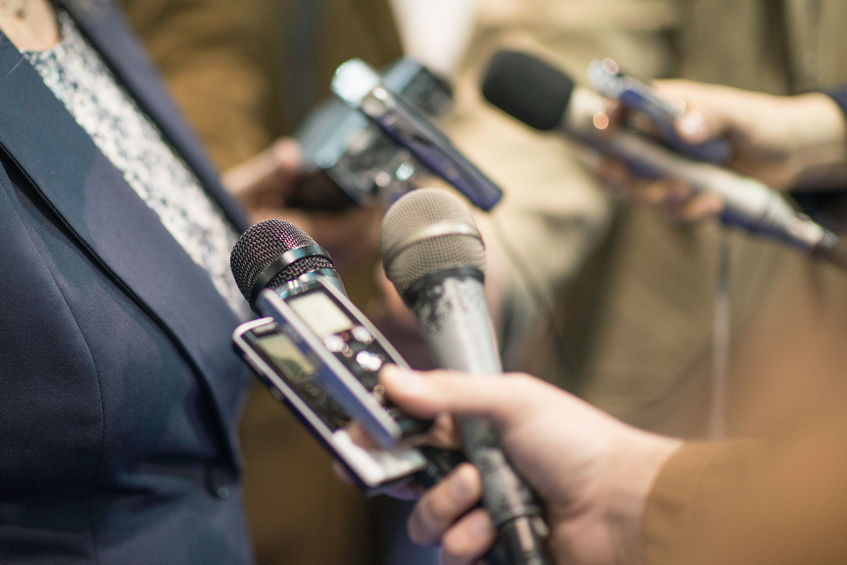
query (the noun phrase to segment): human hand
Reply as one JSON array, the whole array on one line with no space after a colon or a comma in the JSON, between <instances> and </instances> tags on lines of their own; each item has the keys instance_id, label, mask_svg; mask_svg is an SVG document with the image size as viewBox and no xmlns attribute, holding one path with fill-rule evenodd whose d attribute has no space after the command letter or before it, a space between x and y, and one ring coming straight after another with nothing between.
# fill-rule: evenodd
<instances>
[{"instance_id":1,"label":"human hand","mask_svg":"<svg viewBox=\"0 0 847 565\"><path fill-rule=\"evenodd\" d=\"M221 177L228 191L236 197L248 213L252 223L274 218L285 219L309 234L323 247L327 250L339 270L343 271L369 261L377 249L379 222L382 212L379 202L363 206L353 206L340 210L307 210L289 206L289 201L293 198L301 172L301 155L299 145L292 138L280 138L249 160L226 171Z\"/></svg>"},{"instance_id":2,"label":"human hand","mask_svg":"<svg viewBox=\"0 0 847 565\"><path fill-rule=\"evenodd\" d=\"M842 184L847 176L847 146L844 120L840 110L831 98L821 93L811 93L794 96L778 96L717 85L681 80L655 81L656 93L686 109L674 125L681 138L691 143L698 143L720 134L729 140L733 148L733 156L728 167L745 176L754 178L778 190L786 190L801 184L812 184L817 187ZM706 192L696 193L683 182L671 179L655 180L635 179L620 163L605 163L598 175L610 185L627 188L636 198L665 205L682 219L698 219L721 211L724 205L719 198Z\"/></svg>"},{"instance_id":3,"label":"human hand","mask_svg":"<svg viewBox=\"0 0 847 565\"><path fill-rule=\"evenodd\" d=\"M298 144L291 138L279 138L267 148L250 159L225 171L222 176L222 180L228 191L237 198L250 215L252 221L256 222L271 218L279 218L279 212L286 207L286 199L290 194L301 168L301 156Z\"/></svg>"},{"instance_id":4,"label":"human hand","mask_svg":"<svg viewBox=\"0 0 847 565\"><path fill-rule=\"evenodd\" d=\"M443 414L479 417L490 421L500 433L500 439L509 459L543 502L551 531L549 549L558 563L630 563L636 559L641 515L650 487L661 466L681 442L633 429L555 387L527 375L508 375L496 379L439 371L423 375L388 367L380 375L389 397L406 412L422 417L437 418L435 433L444 439L458 437L451 420ZM479 503L482 489L479 473L470 465L462 465L420 498L408 523L409 535L415 543L443 545L446 564L473 563L489 549L497 533L486 511L472 508Z\"/></svg>"}]
</instances>

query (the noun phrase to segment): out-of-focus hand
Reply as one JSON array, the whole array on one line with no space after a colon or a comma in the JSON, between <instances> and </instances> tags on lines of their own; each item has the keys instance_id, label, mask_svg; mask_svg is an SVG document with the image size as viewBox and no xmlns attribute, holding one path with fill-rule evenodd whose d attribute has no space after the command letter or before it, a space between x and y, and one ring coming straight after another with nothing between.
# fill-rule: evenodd
<instances>
[{"instance_id":1,"label":"out-of-focus hand","mask_svg":"<svg viewBox=\"0 0 847 565\"><path fill-rule=\"evenodd\" d=\"M717 85L683 80L664 80L653 83L657 92L670 101L683 105L685 111L675 124L678 133L686 141L697 143L718 135L726 137L733 146L733 157L728 166L742 175L755 178L778 190L786 190L801 184L838 186L847 180L847 131L841 111L831 98L821 93L811 93L793 96L778 96ZM633 178L620 163L607 163L599 169L599 176L610 185L629 189L635 197L656 204L663 204L682 219L696 219L718 213L724 205L719 198L708 194L695 194L689 185L674 179L655 181Z\"/></svg>"},{"instance_id":2,"label":"out-of-focus hand","mask_svg":"<svg viewBox=\"0 0 847 565\"><path fill-rule=\"evenodd\" d=\"M382 371L381 380L392 400L409 413L422 417L437 417L435 433L441 438L457 438L453 423L444 414L480 417L490 421L497 429L508 457L542 500L551 531L549 546L558 563L630 563L638 557L638 535L644 503L657 472L680 442L633 429L555 387L527 375L507 375L501 378L479 377L443 371L421 374L391 367ZM409 535L418 544L443 545L446 564L474 563L494 543L495 529L486 511L472 508L479 503L482 488L479 473L470 465L460 465L446 479L421 496L408 522Z\"/></svg>"},{"instance_id":3,"label":"out-of-focus hand","mask_svg":"<svg viewBox=\"0 0 847 565\"><path fill-rule=\"evenodd\" d=\"M253 223L273 218L286 220L302 229L313 237L317 243L327 250L340 271L369 261L375 252L378 240L379 223L382 212L380 204L376 203L366 206L352 206L343 210L305 210L288 206L288 202L297 186L297 181L301 173L301 154L298 144L292 138L280 138L263 151L247 161L226 171L222 177L225 186L239 201L248 213Z\"/></svg>"},{"instance_id":4,"label":"out-of-focus hand","mask_svg":"<svg viewBox=\"0 0 847 565\"><path fill-rule=\"evenodd\" d=\"M279 217L279 212L285 208L286 198L290 195L301 167L301 154L298 144L291 138L280 138L263 151L248 160L225 171L222 176L223 183L231 194L235 196L250 215L253 221Z\"/></svg>"}]
</instances>

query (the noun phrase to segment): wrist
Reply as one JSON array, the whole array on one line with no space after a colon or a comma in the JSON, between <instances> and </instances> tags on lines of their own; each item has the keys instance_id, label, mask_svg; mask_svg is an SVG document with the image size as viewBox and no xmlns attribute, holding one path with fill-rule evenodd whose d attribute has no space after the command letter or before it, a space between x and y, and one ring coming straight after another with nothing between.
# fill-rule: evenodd
<instances>
[{"instance_id":1,"label":"wrist","mask_svg":"<svg viewBox=\"0 0 847 565\"><path fill-rule=\"evenodd\" d=\"M620 564L637 565L640 553L642 524L647 500L660 471L669 458L680 448L683 442L679 440L629 428L626 437L622 438L617 456L611 462L609 484L615 487L608 491L606 518L616 550L616 562Z\"/></svg>"},{"instance_id":2,"label":"wrist","mask_svg":"<svg viewBox=\"0 0 847 565\"><path fill-rule=\"evenodd\" d=\"M790 141L791 151L790 158L794 164L795 175L791 182L792 187L810 186L816 188L841 185L847 180L847 122L844 111L832 97L819 91L794 96L781 98L781 119L785 125L784 137Z\"/></svg>"}]
</instances>

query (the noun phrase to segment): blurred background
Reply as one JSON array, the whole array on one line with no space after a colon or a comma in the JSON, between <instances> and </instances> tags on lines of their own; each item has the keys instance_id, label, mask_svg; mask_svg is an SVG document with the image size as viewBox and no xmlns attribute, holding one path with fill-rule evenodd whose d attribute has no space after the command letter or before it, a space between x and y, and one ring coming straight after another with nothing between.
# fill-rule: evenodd
<instances>
[{"instance_id":1,"label":"blurred background","mask_svg":"<svg viewBox=\"0 0 847 565\"><path fill-rule=\"evenodd\" d=\"M847 50L841 37L847 2L819 0L330 0L120 0L180 105L222 172L248 159L276 139L294 135L311 109L330 96L329 81L337 65L355 56L380 69L406 55L428 66L452 85L453 105L437 122L458 148L505 190L506 198L491 215L477 215L489 252L488 285L494 287L492 306L506 368L540 375L636 426L688 438L748 432L766 425L742 400L762 384L727 373L722 353L756 334L763 301L818 293L832 276L825 268L780 245L721 228L717 223L686 224L600 185L578 151L556 138L539 135L486 104L478 93L481 72L496 49L511 47L537 53L583 83L588 62L608 56L639 78L680 77L775 93L794 93L841 83L847 78ZM366 497L334 476L327 456L295 419L256 383L245 406L241 428L247 511L259 564L401 564L434 562L433 551L411 548L404 537L404 503ZM386 319L385 292L378 281L379 258L373 241L378 222L358 242L355 262L334 257L353 301L384 326L386 335L419 368L430 364L409 330ZM305 210L331 230L350 210Z\"/></svg>"}]
</instances>

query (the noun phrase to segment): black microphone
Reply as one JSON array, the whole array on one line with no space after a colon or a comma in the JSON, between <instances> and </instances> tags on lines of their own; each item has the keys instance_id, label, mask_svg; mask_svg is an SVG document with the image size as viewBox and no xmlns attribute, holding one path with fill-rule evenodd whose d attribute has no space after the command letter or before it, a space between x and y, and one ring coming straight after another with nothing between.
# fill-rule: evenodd
<instances>
[{"instance_id":1,"label":"black microphone","mask_svg":"<svg viewBox=\"0 0 847 565\"><path fill-rule=\"evenodd\" d=\"M351 59L339 66L335 72L331 84L332 92L351 107L359 111L399 145L405 148L430 170L451 184L477 207L486 211L491 209L502 199L502 190L457 150L447 138L422 115L383 82L378 73L360 59Z\"/></svg>"},{"instance_id":2,"label":"black microphone","mask_svg":"<svg viewBox=\"0 0 847 565\"><path fill-rule=\"evenodd\" d=\"M845 258L837 236L797 211L778 193L755 179L744 177L715 165L687 158L633 132L624 129L602 134L594 127L593 118L606 109L603 96L575 85L572 79L558 69L535 57L521 52L502 50L492 57L482 82L482 93L489 102L531 127L543 131L559 131L605 155L621 160L647 174L681 179L691 184L696 190L709 191L721 197L725 204L723 222L785 242L827 259L844 268Z\"/></svg>"},{"instance_id":3,"label":"black microphone","mask_svg":"<svg viewBox=\"0 0 847 565\"><path fill-rule=\"evenodd\" d=\"M491 376L503 373L483 290L483 274L485 258L483 241L468 210L457 197L439 189L419 189L403 196L388 209L381 227L380 240L385 273L414 313L421 333L438 364L444 368ZM543 540L548 533L533 494L507 461L495 431L489 423L476 418L459 418L458 425L468 457L479 469L483 482L483 503L497 525L500 548L504 549L512 564L544 564Z\"/></svg>"}]
</instances>

